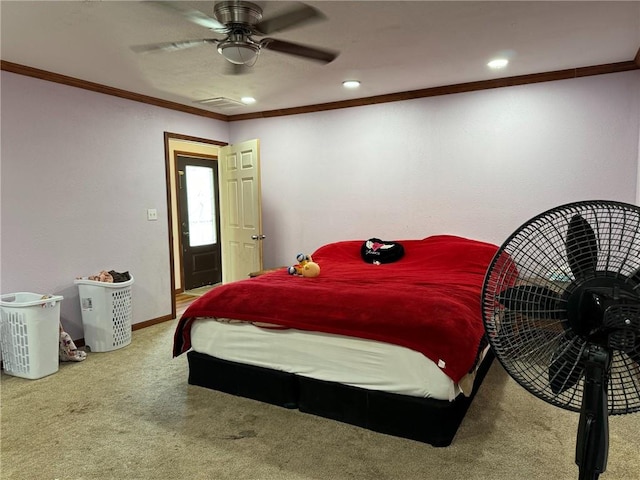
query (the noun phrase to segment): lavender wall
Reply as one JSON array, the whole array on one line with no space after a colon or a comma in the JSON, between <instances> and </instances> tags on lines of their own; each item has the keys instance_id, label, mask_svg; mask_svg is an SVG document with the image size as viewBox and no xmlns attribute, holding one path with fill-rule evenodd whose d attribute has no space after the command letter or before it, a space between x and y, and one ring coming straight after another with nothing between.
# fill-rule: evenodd
<instances>
[{"instance_id":1,"label":"lavender wall","mask_svg":"<svg viewBox=\"0 0 640 480\"><path fill-rule=\"evenodd\" d=\"M24 291L63 294L62 321L73 338L83 337L75 277L106 269L129 270L134 274L134 324L170 314L170 276L163 131L233 142L260 138L266 266L291 264L299 251L310 252L328 241L375 236L391 239L416 238L439 233L451 233L500 243L519 225L541 211L569 201L602 198L633 202L639 197L640 71L630 72L294 116L225 123L3 72L1 78L1 157L0 290L4 293ZM159 221L146 220L146 209L157 208Z\"/></svg>"},{"instance_id":2,"label":"lavender wall","mask_svg":"<svg viewBox=\"0 0 640 480\"><path fill-rule=\"evenodd\" d=\"M231 123L231 142L260 137L266 260L267 266L294 264L297 251L311 252L326 242L349 238L360 239L375 236L385 239L419 238L434 234L448 233L481 239L499 244L523 222L551 207L578 200L603 199L636 202L638 187L640 108L640 71L512 87L287 117Z\"/></svg>"},{"instance_id":3,"label":"lavender wall","mask_svg":"<svg viewBox=\"0 0 640 480\"><path fill-rule=\"evenodd\" d=\"M83 334L77 287L73 284L74 277L92 275L103 269L120 271L129 270L135 278L133 288L133 324L171 314L171 299L167 209L165 178L164 131L226 141L228 137L228 123L172 111L2 71L1 110L2 134L1 157L1 225L2 230L0 287L3 294L22 291L60 294L65 297L61 307L62 323L73 338L82 338ZM147 208L158 209L158 221L147 221Z\"/></svg>"}]
</instances>

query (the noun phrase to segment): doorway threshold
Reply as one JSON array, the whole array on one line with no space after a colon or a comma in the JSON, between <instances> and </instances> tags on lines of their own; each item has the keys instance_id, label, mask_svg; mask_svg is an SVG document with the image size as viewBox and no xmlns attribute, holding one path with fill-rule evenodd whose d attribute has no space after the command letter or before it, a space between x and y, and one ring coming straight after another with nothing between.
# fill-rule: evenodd
<instances>
[{"instance_id":1,"label":"doorway threshold","mask_svg":"<svg viewBox=\"0 0 640 480\"><path fill-rule=\"evenodd\" d=\"M218 283L213 285L208 285L200 287L182 292L185 295L193 296L198 297L203 295L220 285L222 283Z\"/></svg>"}]
</instances>

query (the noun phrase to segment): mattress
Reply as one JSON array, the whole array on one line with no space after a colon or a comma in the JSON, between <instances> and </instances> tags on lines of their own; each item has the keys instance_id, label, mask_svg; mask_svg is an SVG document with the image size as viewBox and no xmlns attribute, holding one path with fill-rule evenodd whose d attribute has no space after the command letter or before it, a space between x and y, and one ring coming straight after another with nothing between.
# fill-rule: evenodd
<instances>
[{"instance_id":1,"label":"mattress","mask_svg":"<svg viewBox=\"0 0 640 480\"><path fill-rule=\"evenodd\" d=\"M326 333L303 331L291 328L285 329L262 328L247 322L223 321L207 318L197 318L191 328L191 345L194 351L224 360L276 370L318 380L338 383L364 389L432 399L453 401L461 392L469 396L473 383L472 373L456 384L432 361L422 354L405 347L378 341Z\"/></svg>"},{"instance_id":2,"label":"mattress","mask_svg":"<svg viewBox=\"0 0 640 480\"><path fill-rule=\"evenodd\" d=\"M365 339L403 347L419 353L428 358L453 381L462 383L470 370L476 365L486 342L480 302L482 287L486 270L498 247L490 244L448 235L439 235L420 240L404 240L405 256L396 262L378 265L363 262L360 252L362 242L357 240L343 241L322 246L313 253L313 260L321 265L322 274L314 279L289 275L285 269L219 286L193 302L186 310L178 323L174 337L173 355L178 356L191 349L191 324L198 318L231 318L255 323L270 324L298 330Z\"/></svg>"}]
</instances>

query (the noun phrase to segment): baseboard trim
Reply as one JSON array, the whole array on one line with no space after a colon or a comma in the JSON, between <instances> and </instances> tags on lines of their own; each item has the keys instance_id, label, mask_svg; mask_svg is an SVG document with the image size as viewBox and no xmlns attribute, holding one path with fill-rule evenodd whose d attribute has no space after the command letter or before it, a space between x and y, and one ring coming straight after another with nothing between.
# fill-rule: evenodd
<instances>
[{"instance_id":1,"label":"baseboard trim","mask_svg":"<svg viewBox=\"0 0 640 480\"><path fill-rule=\"evenodd\" d=\"M161 323L175 319L172 315L169 314L167 315L146 321L137 323L132 325L132 330L138 330L144 328Z\"/></svg>"}]
</instances>

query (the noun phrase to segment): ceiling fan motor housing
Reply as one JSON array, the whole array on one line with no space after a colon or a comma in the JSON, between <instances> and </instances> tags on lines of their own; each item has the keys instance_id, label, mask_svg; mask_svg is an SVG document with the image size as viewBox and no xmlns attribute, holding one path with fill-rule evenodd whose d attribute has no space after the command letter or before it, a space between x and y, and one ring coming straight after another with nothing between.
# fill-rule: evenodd
<instances>
[{"instance_id":1,"label":"ceiling fan motor housing","mask_svg":"<svg viewBox=\"0 0 640 480\"><path fill-rule=\"evenodd\" d=\"M254 25L258 23L262 20L262 9L257 5L253 3L244 1L240 2L236 1L224 1L216 4L214 8L215 17L222 23L226 25Z\"/></svg>"}]
</instances>

